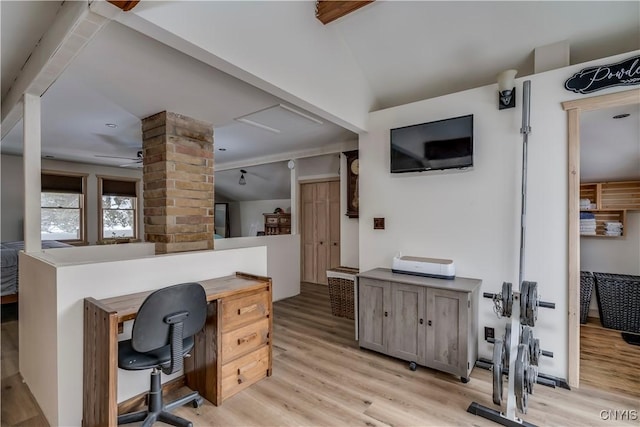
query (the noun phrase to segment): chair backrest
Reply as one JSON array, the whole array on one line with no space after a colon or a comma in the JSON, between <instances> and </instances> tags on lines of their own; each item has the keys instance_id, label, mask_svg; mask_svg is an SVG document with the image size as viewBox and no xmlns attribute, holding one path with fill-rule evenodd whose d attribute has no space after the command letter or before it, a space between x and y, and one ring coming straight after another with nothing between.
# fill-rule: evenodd
<instances>
[{"instance_id":1,"label":"chair backrest","mask_svg":"<svg viewBox=\"0 0 640 427\"><path fill-rule=\"evenodd\" d=\"M207 310L206 294L202 286L197 283L184 283L160 289L150 294L142 304L134 321L131 344L134 350L141 352L148 352L170 344L170 332L171 324L166 321L178 313L187 314L183 321L183 338L194 335L203 328L206 320Z\"/></svg>"}]
</instances>

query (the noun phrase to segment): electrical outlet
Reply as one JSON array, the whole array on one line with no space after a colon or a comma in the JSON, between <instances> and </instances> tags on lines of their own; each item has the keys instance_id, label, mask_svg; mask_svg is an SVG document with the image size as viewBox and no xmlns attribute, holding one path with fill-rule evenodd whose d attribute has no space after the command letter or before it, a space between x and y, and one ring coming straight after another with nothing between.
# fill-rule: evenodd
<instances>
[{"instance_id":1,"label":"electrical outlet","mask_svg":"<svg viewBox=\"0 0 640 427\"><path fill-rule=\"evenodd\" d=\"M494 339L495 337L495 332L494 328L490 327L486 327L484 328L485 332L484 337L485 341L489 339Z\"/></svg>"}]
</instances>

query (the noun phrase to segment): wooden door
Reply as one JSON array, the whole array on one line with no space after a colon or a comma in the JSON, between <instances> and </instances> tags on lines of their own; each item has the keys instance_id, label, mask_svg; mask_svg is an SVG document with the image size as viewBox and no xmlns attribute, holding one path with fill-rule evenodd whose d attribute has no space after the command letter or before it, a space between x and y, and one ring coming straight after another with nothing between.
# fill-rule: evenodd
<instances>
[{"instance_id":1,"label":"wooden door","mask_svg":"<svg viewBox=\"0 0 640 427\"><path fill-rule=\"evenodd\" d=\"M302 251L301 255L302 269L302 281L316 283L316 242L314 213L315 209L314 203L315 195L315 184L303 184L301 188L301 231Z\"/></svg>"},{"instance_id":2,"label":"wooden door","mask_svg":"<svg viewBox=\"0 0 640 427\"><path fill-rule=\"evenodd\" d=\"M430 288L427 291L426 315L427 319L426 348L426 366L467 378L467 372L468 302L468 293Z\"/></svg>"},{"instance_id":3,"label":"wooden door","mask_svg":"<svg viewBox=\"0 0 640 427\"><path fill-rule=\"evenodd\" d=\"M301 225L302 239L302 281L327 285L326 270L340 265L340 181L326 181L328 182L307 183L301 185L301 201L302 221Z\"/></svg>"},{"instance_id":4,"label":"wooden door","mask_svg":"<svg viewBox=\"0 0 640 427\"><path fill-rule=\"evenodd\" d=\"M316 278L315 283L327 284L326 270L330 268L330 235L329 230L330 226L329 205L329 182L320 182L315 184L316 188L316 197L314 201L315 210L314 213L316 224L316 228L315 232L317 237L316 266Z\"/></svg>"},{"instance_id":5,"label":"wooden door","mask_svg":"<svg viewBox=\"0 0 640 427\"><path fill-rule=\"evenodd\" d=\"M389 354L403 360L423 363L425 342L426 337L425 332L425 324L424 320L425 288L419 286L415 286L400 284L392 284L391 293L392 306L391 315L391 323L389 345Z\"/></svg>"},{"instance_id":6,"label":"wooden door","mask_svg":"<svg viewBox=\"0 0 640 427\"><path fill-rule=\"evenodd\" d=\"M388 346L389 326L389 314L391 303L389 282L374 280L360 277L359 282L359 346L380 352L386 353Z\"/></svg>"}]
</instances>

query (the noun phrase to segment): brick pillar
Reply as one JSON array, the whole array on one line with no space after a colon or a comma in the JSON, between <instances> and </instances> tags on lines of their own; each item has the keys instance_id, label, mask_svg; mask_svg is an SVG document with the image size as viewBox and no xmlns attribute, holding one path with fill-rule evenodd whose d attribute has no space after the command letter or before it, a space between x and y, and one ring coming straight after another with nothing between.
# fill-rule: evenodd
<instances>
[{"instance_id":1,"label":"brick pillar","mask_svg":"<svg viewBox=\"0 0 640 427\"><path fill-rule=\"evenodd\" d=\"M213 129L211 124L170 112L161 112L142 120L144 167L143 172L145 241L156 243L156 254L213 249L214 219L214 180Z\"/></svg>"}]
</instances>

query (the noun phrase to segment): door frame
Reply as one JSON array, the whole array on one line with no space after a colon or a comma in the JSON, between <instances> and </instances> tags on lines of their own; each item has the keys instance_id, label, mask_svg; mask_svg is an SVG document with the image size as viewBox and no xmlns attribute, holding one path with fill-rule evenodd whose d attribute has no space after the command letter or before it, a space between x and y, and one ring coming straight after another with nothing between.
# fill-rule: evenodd
<instances>
[{"instance_id":1,"label":"door frame","mask_svg":"<svg viewBox=\"0 0 640 427\"><path fill-rule=\"evenodd\" d=\"M640 88L626 91L568 101L561 103L563 109L567 112L568 134L568 282L568 375L567 379L570 386L579 388L580 370L580 288L579 283L580 261L579 207L580 189L580 120L581 112L635 104L640 103Z\"/></svg>"}]
</instances>

